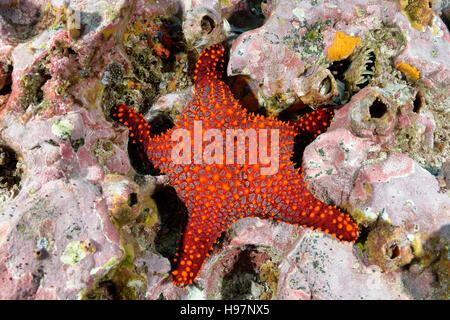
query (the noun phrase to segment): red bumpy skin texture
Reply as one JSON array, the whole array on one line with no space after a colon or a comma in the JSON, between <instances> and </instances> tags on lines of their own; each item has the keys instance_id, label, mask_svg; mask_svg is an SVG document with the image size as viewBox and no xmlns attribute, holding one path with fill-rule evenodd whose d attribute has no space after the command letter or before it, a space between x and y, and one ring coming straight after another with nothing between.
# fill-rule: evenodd
<instances>
[{"instance_id":1,"label":"red bumpy skin texture","mask_svg":"<svg viewBox=\"0 0 450 320\"><path fill-rule=\"evenodd\" d=\"M256 116L247 112L233 97L229 87L220 79L226 63L223 58L225 51L221 45L212 45L201 54L196 65L194 94L173 128L158 136L151 136L144 118L133 110L123 105L119 106L112 111L114 118L129 128L132 142L137 143L156 167L166 174L180 197L185 203L188 210L188 220L181 244L175 259L176 265L172 279L175 284L184 287L194 282L208 253L222 232L237 220L248 217L266 218L323 231L343 241L354 242L358 235L358 228L348 215L343 214L336 206L330 206L315 198L308 190L301 176L291 160L294 138L298 132L315 132L325 129L331 120L329 111L316 110L311 117L302 118L293 126L270 117ZM204 161L193 161L189 164L175 164L171 157L172 149L178 141L172 141L172 133L178 129L185 129L194 137L194 121L201 121L203 132L208 129L214 129L225 137L226 129L259 130L266 129L269 133L266 142L270 153L272 142L272 132L279 131L279 145L278 170L272 175L263 175L261 170L268 164L251 163L249 159L256 153L249 142L245 143L245 163L237 163L227 164L223 157L221 163L208 163ZM203 138L202 151L214 142Z\"/></svg>"},{"instance_id":2,"label":"red bumpy skin texture","mask_svg":"<svg viewBox=\"0 0 450 320\"><path fill-rule=\"evenodd\" d=\"M323 108L319 108L307 114L292 124L293 124L298 134L309 136L311 137L311 141L315 139L319 135L323 133L328 127L331 123L333 116L332 111Z\"/></svg>"}]
</instances>

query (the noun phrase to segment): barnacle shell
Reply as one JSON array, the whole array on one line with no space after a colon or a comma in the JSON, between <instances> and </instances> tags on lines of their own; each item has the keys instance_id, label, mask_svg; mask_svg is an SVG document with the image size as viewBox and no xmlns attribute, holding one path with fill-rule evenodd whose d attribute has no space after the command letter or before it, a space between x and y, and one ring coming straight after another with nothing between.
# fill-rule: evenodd
<instances>
[{"instance_id":1,"label":"barnacle shell","mask_svg":"<svg viewBox=\"0 0 450 320\"><path fill-rule=\"evenodd\" d=\"M365 47L358 52L352 62L351 66L349 70L345 75L345 79L349 85L350 90L353 92L357 92L361 89L370 84L377 70L378 63L377 58L380 55L378 49L375 47L369 46Z\"/></svg>"},{"instance_id":2,"label":"barnacle shell","mask_svg":"<svg viewBox=\"0 0 450 320\"><path fill-rule=\"evenodd\" d=\"M186 12L186 18L183 24L183 30L185 38L188 43L189 44L198 49L202 49L212 43L222 42L225 38L225 28L228 24L226 19L222 18L219 8L196 8Z\"/></svg>"},{"instance_id":3,"label":"barnacle shell","mask_svg":"<svg viewBox=\"0 0 450 320\"><path fill-rule=\"evenodd\" d=\"M366 87L357 94L358 95L353 96L351 102L356 101L353 105L351 112L351 126L353 131L359 136L386 135L395 127L397 105L383 90L377 87Z\"/></svg>"},{"instance_id":4,"label":"barnacle shell","mask_svg":"<svg viewBox=\"0 0 450 320\"><path fill-rule=\"evenodd\" d=\"M305 78L303 91L305 94L301 96L302 102L312 105L323 105L331 102L334 97L338 95L338 91L335 80L333 76L329 70L319 66L317 66L311 75Z\"/></svg>"},{"instance_id":5,"label":"barnacle shell","mask_svg":"<svg viewBox=\"0 0 450 320\"><path fill-rule=\"evenodd\" d=\"M378 86L383 87L386 82L398 81L393 70L391 60L404 48L404 37L398 28L383 28L370 30L367 34L362 44L356 48L349 58L350 62L350 66L343 76L349 90L354 93L369 85Z\"/></svg>"},{"instance_id":6,"label":"barnacle shell","mask_svg":"<svg viewBox=\"0 0 450 320\"><path fill-rule=\"evenodd\" d=\"M393 271L404 265L408 264L414 258L410 243L406 236L405 231L402 227L397 227L383 221L380 225L370 232L365 246L367 251L367 255L370 263L379 266L383 271L388 272Z\"/></svg>"}]
</instances>

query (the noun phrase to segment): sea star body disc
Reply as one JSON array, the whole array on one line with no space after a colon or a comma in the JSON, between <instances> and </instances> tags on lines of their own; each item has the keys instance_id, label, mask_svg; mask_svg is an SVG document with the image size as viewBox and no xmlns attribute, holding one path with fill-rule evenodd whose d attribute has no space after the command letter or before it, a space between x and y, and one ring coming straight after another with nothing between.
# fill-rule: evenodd
<instances>
[{"instance_id":1,"label":"sea star body disc","mask_svg":"<svg viewBox=\"0 0 450 320\"><path fill-rule=\"evenodd\" d=\"M196 65L194 95L173 128L161 135L151 136L146 120L134 110L122 105L113 110L113 117L129 128L131 142L139 144L154 165L166 174L180 197L185 203L188 210L188 221L176 259L176 269L172 272L174 284L184 286L193 283L209 251L222 232L238 219L249 217L267 218L320 230L330 234L343 241L356 241L358 228L348 215L344 215L337 207L328 205L317 199L309 192L301 176L291 160L294 138L298 132L315 133L329 124L329 112L318 111L315 118L306 118L292 125L270 117L256 116L248 113L233 96L229 88L222 80L225 63L223 58L225 51L221 45L214 45L202 52Z\"/></svg>"}]
</instances>

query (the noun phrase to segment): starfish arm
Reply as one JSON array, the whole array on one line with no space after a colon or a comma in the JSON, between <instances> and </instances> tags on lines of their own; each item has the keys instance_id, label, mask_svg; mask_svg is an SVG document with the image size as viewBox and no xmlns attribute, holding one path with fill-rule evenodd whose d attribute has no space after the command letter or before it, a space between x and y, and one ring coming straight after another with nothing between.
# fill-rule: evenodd
<instances>
[{"instance_id":1,"label":"starfish arm","mask_svg":"<svg viewBox=\"0 0 450 320\"><path fill-rule=\"evenodd\" d=\"M195 88L199 88L207 84L209 81L214 79L221 80L223 76L225 67L226 66L224 56L226 52L222 45L216 44L209 47L203 51L200 55L196 65L195 73L194 78L195 84Z\"/></svg>"},{"instance_id":2,"label":"starfish arm","mask_svg":"<svg viewBox=\"0 0 450 320\"><path fill-rule=\"evenodd\" d=\"M223 230L223 226L227 218L222 218L218 215L214 213L213 207L208 207L196 203L188 207L189 216L185 231L183 235L182 243L176 255L178 257L174 260L177 265L172 273L172 280L175 285L183 287L193 283L198 275L199 271L213 245L219 237Z\"/></svg>"},{"instance_id":3,"label":"starfish arm","mask_svg":"<svg viewBox=\"0 0 450 320\"><path fill-rule=\"evenodd\" d=\"M222 80L225 72L225 64L224 55L227 53L221 45L214 45L204 50L197 61L194 79L195 83L191 100L186 106L178 122L180 126L192 129L193 124L193 120L201 120L204 127L217 128L223 128L224 126L235 127L241 126L246 120L247 112L234 97L230 89Z\"/></svg>"},{"instance_id":4,"label":"starfish arm","mask_svg":"<svg viewBox=\"0 0 450 320\"><path fill-rule=\"evenodd\" d=\"M111 113L113 119L118 121L129 128L129 137L131 142L138 147L139 150L149 158L156 167L160 168L163 173L168 170L170 157L169 155L173 145L170 139L172 130L170 130L165 134L152 137L151 134L150 127L147 123L144 117L133 109L123 104L113 108Z\"/></svg>"},{"instance_id":5,"label":"starfish arm","mask_svg":"<svg viewBox=\"0 0 450 320\"><path fill-rule=\"evenodd\" d=\"M151 141L150 132L150 126L146 122L144 117L133 109L128 107L124 104L117 106L113 107L111 111L111 118L125 125L129 129L130 133L129 137L133 144L140 144L144 146L148 144L149 141Z\"/></svg>"},{"instance_id":6,"label":"starfish arm","mask_svg":"<svg viewBox=\"0 0 450 320\"><path fill-rule=\"evenodd\" d=\"M328 109L322 108L318 108L312 112L307 114L295 122L293 124L296 129L297 133L302 135L302 140L311 140L307 142L309 142L315 139L317 136L326 131L326 130L331 123L333 117L333 113Z\"/></svg>"},{"instance_id":7,"label":"starfish arm","mask_svg":"<svg viewBox=\"0 0 450 320\"><path fill-rule=\"evenodd\" d=\"M277 175L278 177L282 176L284 179L271 179L275 181L279 180L282 183L274 184L273 189L274 195L267 199L270 214L271 218L281 222L285 222L307 227L328 233L342 241L349 241L354 242L358 236L358 228L355 222L351 220L350 216L343 213L335 206L329 205L315 198L307 188L301 177L294 168L292 164L286 168L282 169ZM264 213L261 217L268 217Z\"/></svg>"}]
</instances>

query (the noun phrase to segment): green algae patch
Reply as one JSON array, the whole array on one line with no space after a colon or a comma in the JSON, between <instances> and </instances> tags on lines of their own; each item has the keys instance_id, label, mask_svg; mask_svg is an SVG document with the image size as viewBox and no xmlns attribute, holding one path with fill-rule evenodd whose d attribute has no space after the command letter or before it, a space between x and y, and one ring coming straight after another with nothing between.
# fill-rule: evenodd
<instances>
[{"instance_id":1,"label":"green algae patch","mask_svg":"<svg viewBox=\"0 0 450 320\"><path fill-rule=\"evenodd\" d=\"M126 244L122 244L124 254L122 258L118 263L115 261L110 261L108 264L109 270L95 281L91 288L81 292L81 300L135 300L139 298L139 292L145 292L147 284L145 275L140 275L134 263L134 250L132 245Z\"/></svg>"},{"instance_id":2,"label":"green algae patch","mask_svg":"<svg viewBox=\"0 0 450 320\"><path fill-rule=\"evenodd\" d=\"M61 262L65 264L72 265L72 266L78 264L87 254L87 253L83 248L82 242L78 241L73 241L68 244L65 249L60 258Z\"/></svg>"},{"instance_id":3,"label":"green algae patch","mask_svg":"<svg viewBox=\"0 0 450 320\"><path fill-rule=\"evenodd\" d=\"M92 241L88 239L84 241L73 241L68 244L65 249L60 258L61 262L65 264L72 265L76 265L89 254L92 254L96 252L96 248Z\"/></svg>"},{"instance_id":4,"label":"green algae patch","mask_svg":"<svg viewBox=\"0 0 450 320\"><path fill-rule=\"evenodd\" d=\"M111 216L111 220L115 226L119 230L120 242L120 246L123 251L123 256L119 259L112 259L104 266L96 270L103 269L107 270L102 275L95 277L95 282L90 288L80 291L81 300L131 300L144 299L147 288L147 270L142 267L138 267L133 263L136 257L145 256L149 251L154 252L150 247L154 237L154 229L159 221L157 208L151 197L146 197L143 201L141 212L135 220L131 221L120 221ZM145 193L146 189L141 191Z\"/></svg>"},{"instance_id":5,"label":"green algae patch","mask_svg":"<svg viewBox=\"0 0 450 320\"><path fill-rule=\"evenodd\" d=\"M72 134L74 127L74 126L70 120L66 119L62 119L64 120L59 120L57 121L53 124L51 129L53 134L57 137L63 140L65 140L69 139Z\"/></svg>"},{"instance_id":6,"label":"green algae patch","mask_svg":"<svg viewBox=\"0 0 450 320\"><path fill-rule=\"evenodd\" d=\"M95 283L89 290L82 292L81 299L84 300L134 300L138 299L138 292L142 292L145 291L147 285L145 277L137 274L133 267L128 266L123 263L121 263L112 269L99 279Z\"/></svg>"}]
</instances>

